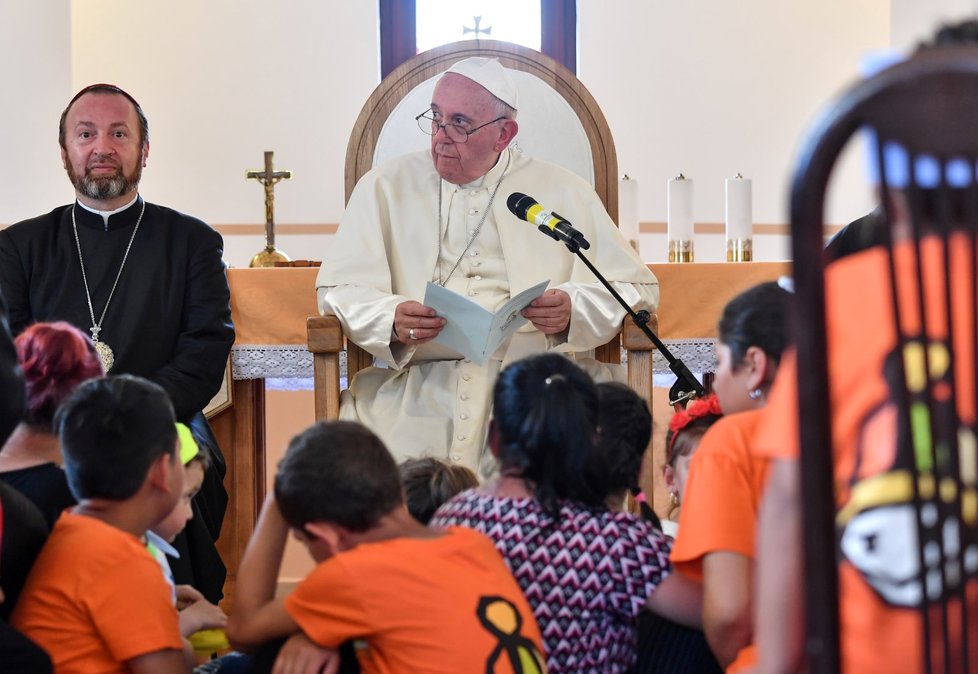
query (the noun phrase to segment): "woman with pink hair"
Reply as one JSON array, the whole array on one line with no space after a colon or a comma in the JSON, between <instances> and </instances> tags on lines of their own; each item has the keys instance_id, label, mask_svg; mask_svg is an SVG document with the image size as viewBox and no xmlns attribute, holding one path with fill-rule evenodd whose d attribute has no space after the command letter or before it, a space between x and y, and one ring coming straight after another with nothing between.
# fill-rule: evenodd
<instances>
[{"instance_id":1,"label":"woman with pink hair","mask_svg":"<svg viewBox=\"0 0 978 674\"><path fill-rule=\"evenodd\" d=\"M83 381L103 375L103 369L90 339L78 329L66 322L36 323L26 329L15 340L19 365L23 372L26 385L26 407L23 419L0 450L0 479L23 493L37 505L51 527L63 510L75 503L62 470L60 444L53 422L55 412L62 401Z\"/></svg>"}]
</instances>

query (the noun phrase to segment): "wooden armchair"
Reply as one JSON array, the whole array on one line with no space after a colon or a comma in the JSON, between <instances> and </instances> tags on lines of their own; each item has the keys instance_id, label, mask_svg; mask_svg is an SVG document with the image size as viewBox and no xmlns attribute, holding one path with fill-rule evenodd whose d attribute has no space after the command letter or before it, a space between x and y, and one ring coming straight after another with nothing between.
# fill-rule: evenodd
<instances>
[{"instance_id":1,"label":"wooden armchair","mask_svg":"<svg viewBox=\"0 0 978 674\"><path fill-rule=\"evenodd\" d=\"M521 106L519 114L520 132L516 142L530 155L560 164L591 182L612 219L618 221L618 186L616 150L606 120L589 92L571 72L550 57L521 46L498 41L479 40L454 43L426 51L396 68L376 89L365 104L351 134L346 157L345 194L347 200L360 177L381 160L428 147L428 137L418 133L404 133L405 128L414 131L414 116L429 104L437 76L459 60L473 56L494 57L514 72L522 101L535 101L535 107ZM344 338L339 321L334 316L313 316L307 320L308 348L314 355L316 419L326 419L338 416L340 388L340 353L346 349L348 378L372 362L371 356ZM650 402L652 382L651 345L640 331L626 329L624 343L629 350L629 384ZM596 350L595 358L606 363L621 363L621 340L618 336Z\"/></svg>"}]
</instances>

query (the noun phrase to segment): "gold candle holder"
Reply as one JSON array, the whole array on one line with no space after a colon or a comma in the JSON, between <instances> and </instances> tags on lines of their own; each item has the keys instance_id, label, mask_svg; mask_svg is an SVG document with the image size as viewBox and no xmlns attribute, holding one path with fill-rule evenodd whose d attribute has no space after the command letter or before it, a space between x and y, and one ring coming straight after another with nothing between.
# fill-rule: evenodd
<instances>
[{"instance_id":1,"label":"gold candle holder","mask_svg":"<svg viewBox=\"0 0 978 674\"><path fill-rule=\"evenodd\" d=\"M694 262L693 240L670 240L668 243L668 259L669 263L690 263Z\"/></svg>"},{"instance_id":2,"label":"gold candle holder","mask_svg":"<svg viewBox=\"0 0 978 674\"><path fill-rule=\"evenodd\" d=\"M752 238L745 238L727 239L726 244L726 260L729 262L748 262L752 261Z\"/></svg>"}]
</instances>

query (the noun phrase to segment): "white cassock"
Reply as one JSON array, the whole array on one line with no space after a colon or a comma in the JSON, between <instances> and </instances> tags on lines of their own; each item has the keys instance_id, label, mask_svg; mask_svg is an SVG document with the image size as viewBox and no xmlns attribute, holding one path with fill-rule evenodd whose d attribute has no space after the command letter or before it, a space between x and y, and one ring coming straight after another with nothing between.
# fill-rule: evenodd
<instances>
[{"instance_id":1,"label":"white cassock","mask_svg":"<svg viewBox=\"0 0 978 674\"><path fill-rule=\"evenodd\" d=\"M358 182L316 280L322 313L338 315L348 337L375 357L376 366L359 372L342 395L340 418L360 421L380 436L398 461L414 456L435 456L468 466L485 478L495 467L485 445L493 383L501 367L520 358L549 350L568 354L598 379L624 378L620 367L599 363L590 357L594 348L608 341L620 328L625 312L575 255L508 211L506 200L514 191L528 194L572 223L592 245L585 255L634 309L656 310L659 294L658 281L618 232L591 186L566 169L507 150L484 178L467 186L441 182L427 151L405 155L374 168ZM572 314L567 332L549 337L527 323L482 366L432 342L415 347L391 340L395 307L406 300L423 301L426 283L447 278L458 261L445 286L494 312L513 295L542 281L570 294ZM442 216L439 224L439 182Z\"/></svg>"}]
</instances>

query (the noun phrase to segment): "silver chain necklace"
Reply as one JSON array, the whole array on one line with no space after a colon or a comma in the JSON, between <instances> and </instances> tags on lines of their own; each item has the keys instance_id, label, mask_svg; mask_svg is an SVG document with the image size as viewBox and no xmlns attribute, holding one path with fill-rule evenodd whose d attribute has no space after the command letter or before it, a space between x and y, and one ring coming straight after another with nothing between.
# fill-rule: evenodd
<instances>
[{"instance_id":1,"label":"silver chain necklace","mask_svg":"<svg viewBox=\"0 0 978 674\"><path fill-rule=\"evenodd\" d=\"M92 325L89 329L92 334L92 339L97 354L106 373L110 370L114 363L114 354L111 348L99 338L103 321L131 249L135 237L145 212L146 202L143 201L141 210L126 248L123 259L112 286L99 320L96 322L91 295L87 279L77 227L75 212L76 204L72 206L71 216L73 231L80 262L82 276Z\"/></svg>"},{"instance_id":2,"label":"silver chain necklace","mask_svg":"<svg viewBox=\"0 0 978 674\"><path fill-rule=\"evenodd\" d=\"M436 264L436 268L438 272L438 285L445 286L453 275L478 236L491 210L493 202L510 165L511 159L511 154L507 149L507 161L502 173L491 194L488 204L485 209L483 215L462 252L450 270L447 277L442 280L441 267L442 241L443 237L441 228L442 216L442 188L443 180L439 177L438 220L438 254ZM445 227L445 234L447 234L450 218L450 211Z\"/></svg>"}]
</instances>

